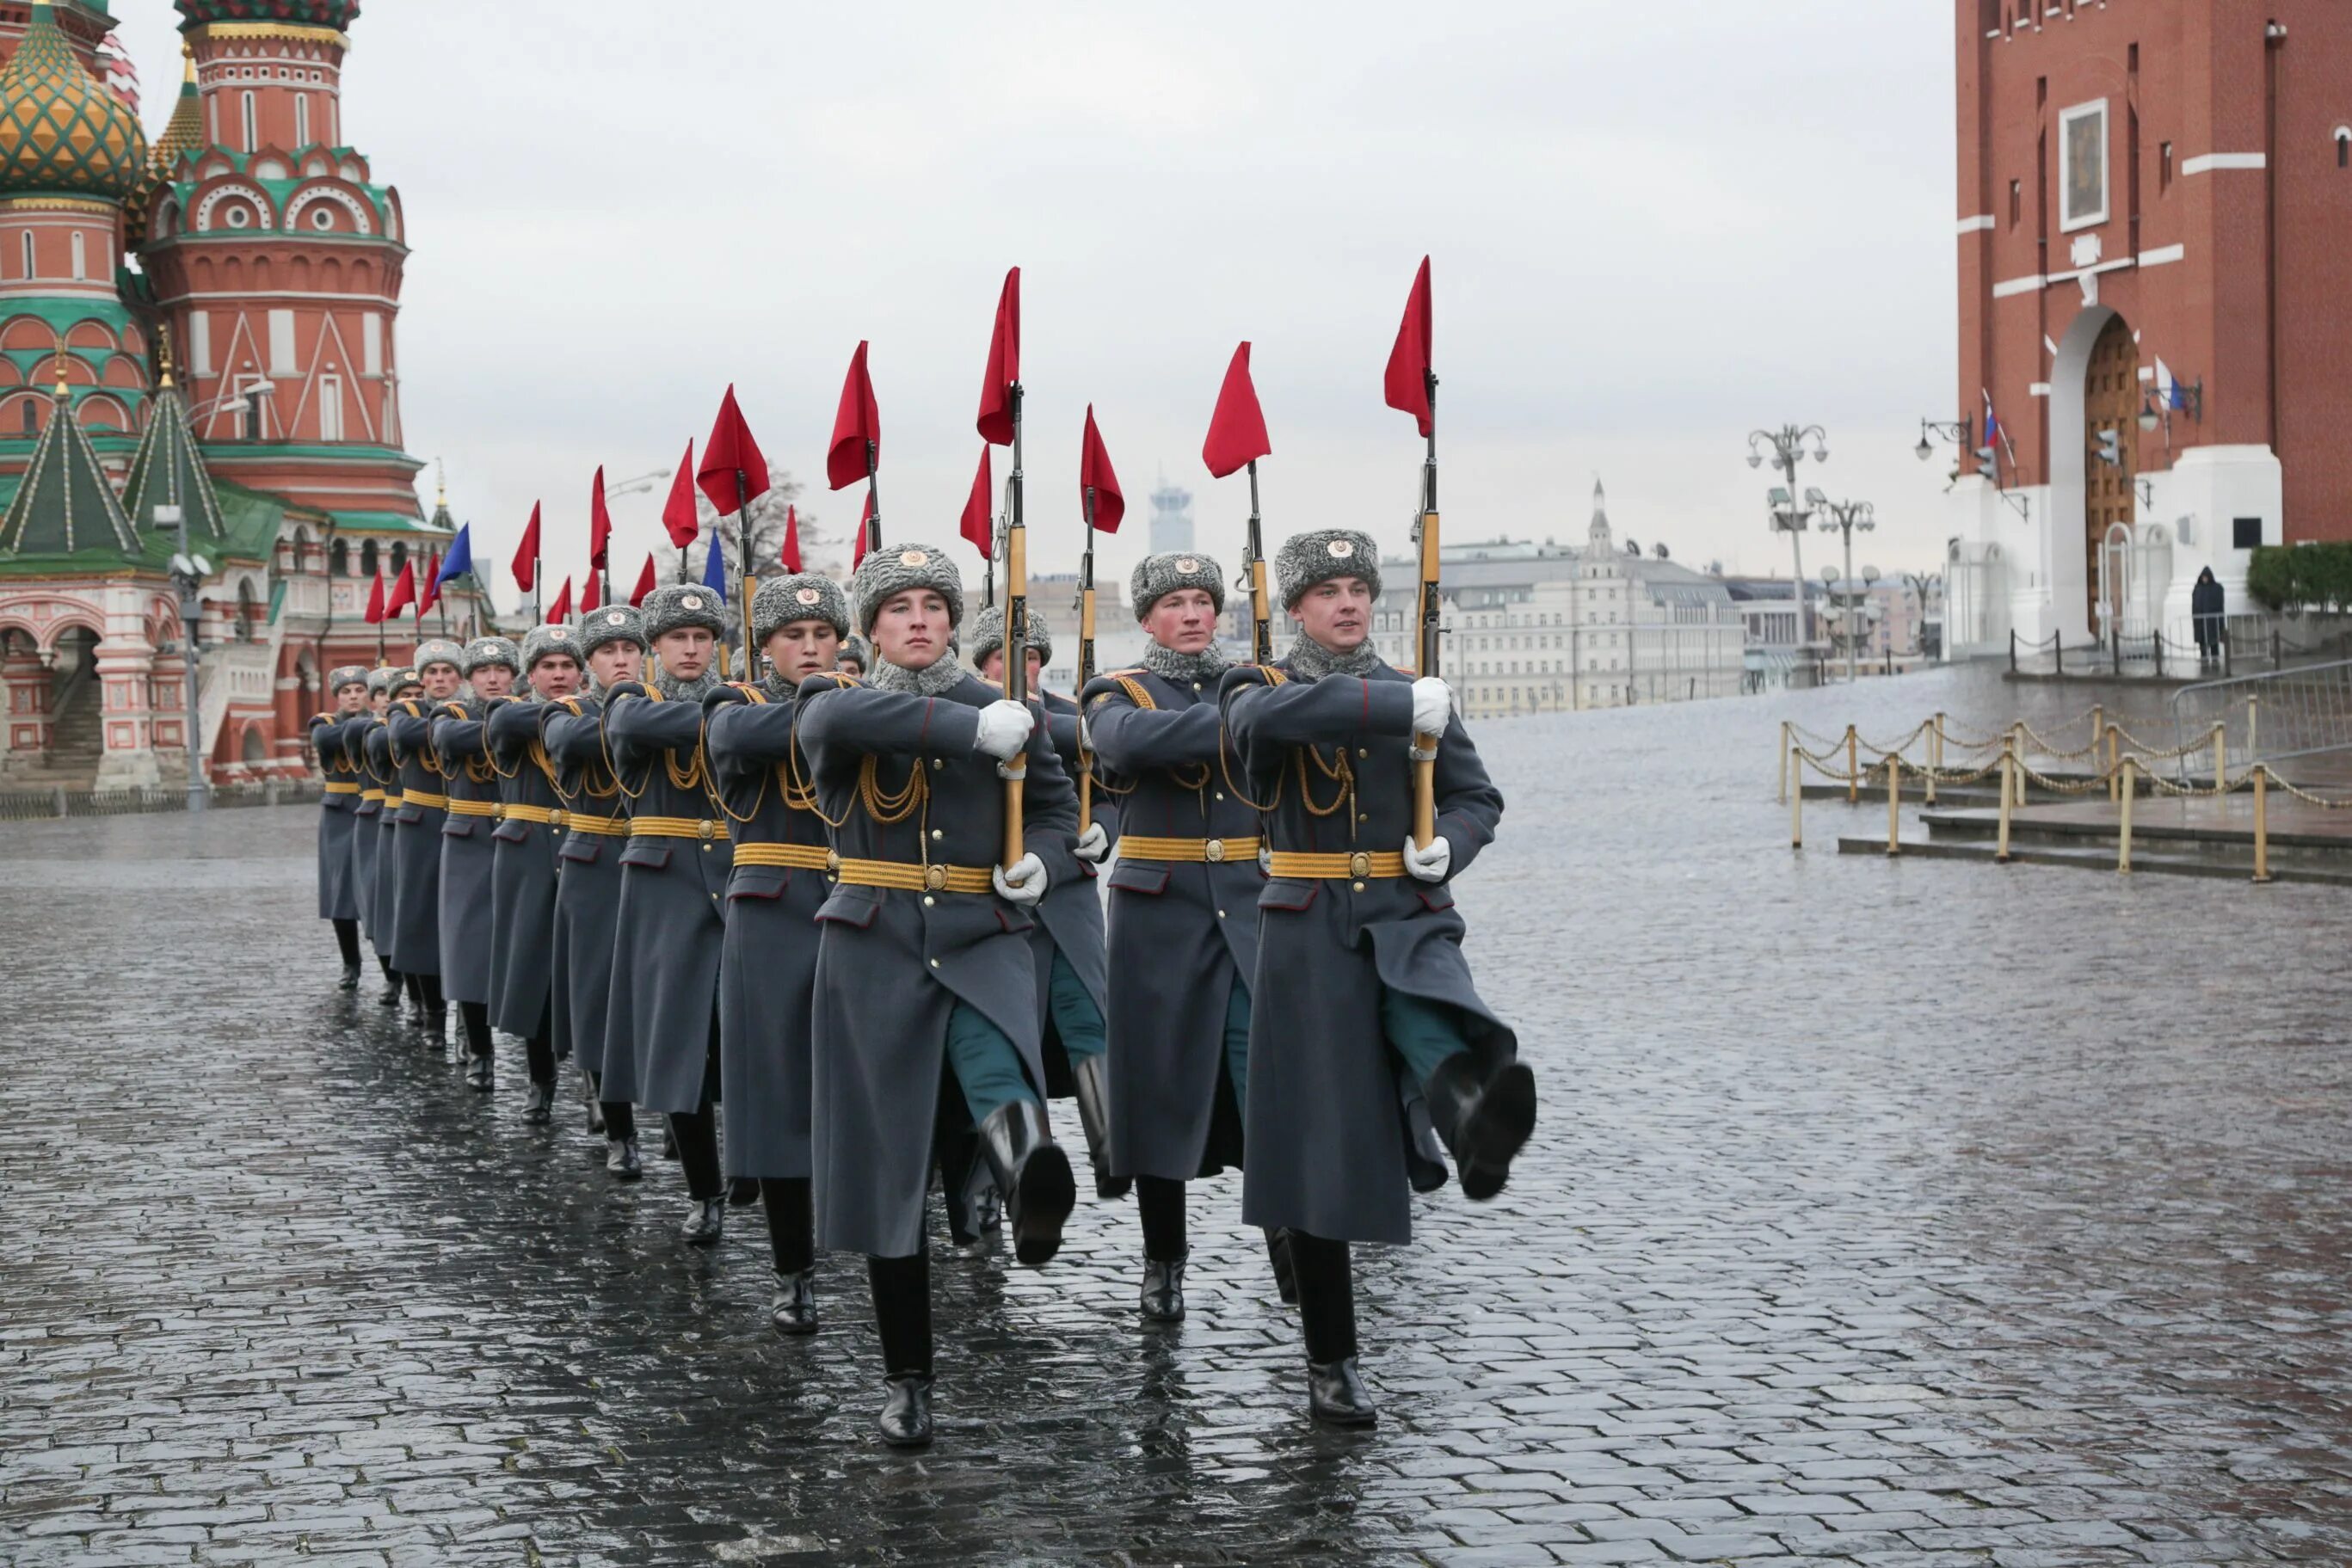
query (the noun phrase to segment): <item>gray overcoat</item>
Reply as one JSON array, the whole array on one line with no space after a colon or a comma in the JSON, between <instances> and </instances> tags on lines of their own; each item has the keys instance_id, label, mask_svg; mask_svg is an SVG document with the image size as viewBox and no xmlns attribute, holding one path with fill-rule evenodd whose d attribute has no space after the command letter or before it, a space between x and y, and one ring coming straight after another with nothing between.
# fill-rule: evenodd
<instances>
[{"instance_id":1,"label":"gray overcoat","mask_svg":"<svg viewBox=\"0 0 2352 1568\"><path fill-rule=\"evenodd\" d=\"M1108 1013L1110 1131L1114 1174L1183 1180L1242 1164L1241 1108L1225 1070L1223 1042L1232 988L1255 973L1259 897L1266 883L1257 855L1239 852L1218 862L1149 862L1123 851L1108 873L1108 963L1122 979L1112 988ZM1229 786L1220 764L1221 720L1215 692L1138 669L1097 678L1083 694L1097 755L1120 796L1122 830L1129 837L1238 841L1260 835L1257 815Z\"/></svg>"},{"instance_id":2,"label":"gray overcoat","mask_svg":"<svg viewBox=\"0 0 2352 1568\"><path fill-rule=\"evenodd\" d=\"M1108 1018L1108 1001L1104 909L1097 885L1098 866L1072 857L1077 874L1053 883L1036 909L1036 923L1030 938L1036 968L1041 1028L1049 1075L1058 1092L1068 1092L1066 1060L1061 1057L1059 1036L1051 1017L1048 989L1055 954L1059 950L1101 1014ZM1040 691L1037 699L1052 745L1075 791L1078 776L1078 708L1075 699ZM1092 816L1116 843L1120 823L1116 798L1097 787L1092 797Z\"/></svg>"},{"instance_id":3,"label":"gray overcoat","mask_svg":"<svg viewBox=\"0 0 2352 1568\"><path fill-rule=\"evenodd\" d=\"M631 799L631 819L663 818L709 825L708 837L648 836L633 830L623 852L607 1016L630 1037L636 1066L635 1100L654 1112L688 1113L701 1106L716 1013L731 843L719 833L726 824L709 796L700 747L702 706L634 694L625 685L604 706L604 736L614 768Z\"/></svg>"},{"instance_id":4,"label":"gray overcoat","mask_svg":"<svg viewBox=\"0 0 2352 1568\"><path fill-rule=\"evenodd\" d=\"M497 771L502 812L493 832L490 1020L499 1029L529 1040L549 1028L558 857L564 833L561 825L505 815L506 809L520 807L556 812L562 805L554 787L552 764L540 741L540 702L511 698L493 702L486 723L488 748Z\"/></svg>"},{"instance_id":5,"label":"gray overcoat","mask_svg":"<svg viewBox=\"0 0 2352 1568\"><path fill-rule=\"evenodd\" d=\"M585 1071L600 1075L599 1093L604 1100L626 1103L634 1099L635 1070L625 1037L614 1051L607 1009L620 875L619 856L625 839L567 828L558 852L559 874L551 930L551 1007L556 1051L570 1050ZM542 744L556 769L556 786L568 816L622 817L625 803L607 765L601 728L601 698L580 695L538 706Z\"/></svg>"},{"instance_id":6,"label":"gray overcoat","mask_svg":"<svg viewBox=\"0 0 2352 1568\"><path fill-rule=\"evenodd\" d=\"M1383 988L1445 1005L1456 1014L1467 1044L1491 1066L1516 1057L1516 1034L1478 998L1460 946L1465 929L1449 885L1491 841L1504 804L1458 717L1449 721L1435 764L1438 829L1453 847L1448 882L1431 884L1405 876L1316 880L1270 879L1263 891L1247 1090L1244 1219L1254 1226L1295 1228L1328 1239L1402 1244L1411 1239L1406 1126L1392 1052L1386 1047L1378 1009ZM1275 685L1255 665L1228 671L1221 685L1223 712L1252 798L1265 807L1275 852L1400 852L1411 833L1411 679L1383 664L1368 678L1340 675Z\"/></svg>"},{"instance_id":7,"label":"gray overcoat","mask_svg":"<svg viewBox=\"0 0 2352 1568\"><path fill-rule=\"evenodd\" d=\"M318 904L320 919L355 920L360 916L352 873L352 841L358 803L359 774L345 754L345 733L341 720L321 714L311 718L310 735L327 789L322 794L317 846Z\"/></svg>"},{"instance_id":8,"label":"gray overcoat","mask_svg":"<svg viewBox=\"0 0 2352 1568\"><path fill-rule=\"evenodd\" d=\"M369 937L381 957L393 960L398 860L395 843L399 811L388 803L380 804L376 820L377 833L372 865L367 925ZM400 771L392 758L388 725L380 717L374 717L363 740L366 769L371 780L393 795L400 789Z\"/></svg>"},{"instance_id":9,"label":"gray overcoat","mask_svg":"<svg viewBox=\"0 0 2352 1568\"><path fill-rule=\"evenodd\" d=\"M343 747L352 762L362 789L353 807L350 848L350 873L356 913L365 933L373 937L379 928L375 916L376 859L382 834L381 817L383 784L369 768L366 747L369 736L382 728L379 721L364 714L343 722Z\"/></svg>"},{"instance_id":10,"label":"gray overcoat","mask_svg":"<svg viewBox=\"0 0 2352 1568\"><path fill-rule=\"evenodd\" d=\"M913 1256L923 1247L923 1214L950 1011L959 1000L983 1015L1012 1041L1033 1088L1045 1094L1030 914L992 893L919 892L843 883L835 885L816 915L821 928L813 1015L813 1156L817 1243L826 1249L886 1257ZM1001 698L999 690L969 674L937 698L880 690L838 676L815 676L800 687L800 740L813 768L823 815L840 823L833 841L843 858L984 869L1000 860L1005 789L993 758L973 750L978 708ZM1076 795L1041 723L1027 744L1023 839L1053 882L1075 880ZM922 793L899 821L879 822L861 800L860 776L873 758L872 794L892 801L922 779Z\"/></svg>"},{"instance_id":11,"label":"gray overcoat","mask_svg":"<svg viewBox=\"0 0 2352 1568\"><path fill-rule=\"evenodd\" d=\"M490 816L450 810L441 829L438 920L442 987L446 1000L487 1005L492 998L490 970L495 929L492 894L495 821ZM441 704L429 730L450 801L495 807L498 782L488 755L482 702L468 699Z\"/></svg>"},{"instance_id":12,"label":"gray overcoat","mask_svg":"<svg viewBox=\"0 0 2352 1568\"><path fill-rule=\"evenodd\" d=\"M392 758L398 767L404 803L396 813L392 861L394 889L393 928L393 967L404 973L439 976L441 960L438 942L440 837L446 812L437 805L417 805L417 797L442 798L446 787L429 747L428 704L420 698L393 703L385 716Z\"/></svg>"},{"instance_id":13,"label":"gray overcoat","mask_svg":"<svg viewBox=\"0 0 2352 1568\"><path fill-rule=\"evenodd\" d=\"M814 918L833 883L824 869L746 864L747 846L785 843L821 852L830 844L824 822L814 810L793 805L794 778L806 784L807 765L793 756L794 698L770 684L748 702L712 708L706 734L707 754L737 842L726 904L724 948L719 970L725 1158L730 1177L807 1177L811 1176L812 1015L819 932Z\"/></svg>"}]
</instances>

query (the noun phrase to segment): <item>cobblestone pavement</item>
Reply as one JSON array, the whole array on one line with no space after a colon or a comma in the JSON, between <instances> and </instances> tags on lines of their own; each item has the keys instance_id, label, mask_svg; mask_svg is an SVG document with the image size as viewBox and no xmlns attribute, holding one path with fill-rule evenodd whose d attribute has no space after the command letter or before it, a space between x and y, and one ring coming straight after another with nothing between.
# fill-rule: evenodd
<instances>
[{"instance_id":1,"label":"cobblestone pavement","mask_svg":"<svg viewBox=\"0 0 2352 1568\"><path fill-rule=\"evenodd\" d=\"M12 1563L1786 1563L2066 1564L2352 1561L2345 936L2352 898L2328 892L1790 852L1771 786L1776 721L1898 730L1930 709L2006 717L2007 692L1951 672L1801 696L1487 725L1484 744L1512 800L1502 843L1465 881L1475 964L1536 1061L1548 1096L1536 1140L1497 1203L1423 1198L1414 1246L1367 1257L1361 1299L1378 1430L1330 1436L1304 1420L1298 1351L1226 1180L1196 1188L1192 1318L1172 1333L1139 1325L1132 1211L1087 1201L1063 1260L1043 1272L940 1261L941 1441L915 1458L877 1446L873 1342L855 1260L824 1267L824 1332L787 1343L767 1330L763 1228L744 1210L710 1256L676 1242L684 1187L674 1165L619 1188L572 1112L551 1131L520 1123L520 1051L488 1102L373 1007L337 996L331 936L311 915L310 813L289 809L0 828L0 998L11 1025L0 1064L0 1557ZM2090 698L2036 691L2045 719Z\"/></svg>"}]
</instances>

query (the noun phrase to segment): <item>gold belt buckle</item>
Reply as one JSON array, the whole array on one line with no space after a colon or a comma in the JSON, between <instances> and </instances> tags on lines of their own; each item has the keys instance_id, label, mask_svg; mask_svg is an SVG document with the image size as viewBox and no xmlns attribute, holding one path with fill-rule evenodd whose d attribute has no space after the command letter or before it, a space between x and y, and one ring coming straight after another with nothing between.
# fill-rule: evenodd
<instances>
[{"instance_id":1,"label":"gold belt buckle","mask_svg":"<svg viewBox=\"0 0 2352 1568\"><path fill-rule=\"evenodd\" d=\"M494 805L491 815L494 821L504 821L506 814L506 805L502 801Z\"/></svg>"},{"instance_id":2,"label":"gold belt buckle","mask_svg":"<svg viewBox=\"0 0 2352 1568\"><path fill-rule=\"evenodd\" d=\"M1210 863L1219 863L1224 862L1226 852L1223 839L1210 839L1205 841L1203 852L1205 861Z\"/></svg>"},{"instance_id":3,"label":"gold belt buckle","mask_svg":"<svg viewBox=\"0 0 2352 1568\"><path fill-rule=\"evenodd\" d=\"M830 873L838 873L841 866L841 858L836 850L828 849L825 860L825 870Z\"/></svg>"},{"instance_id":4,"label":"gold belt buckle","mask_svg":"<svg viewBox=\"0 0 2352 1568\"><path fill-rule=\"evenodd\" d=\"M551 811L550 818L550 826L560 828L565 824L567 814L563 810L558 809Z\"/></svg>"},{"instance_id":5,"label":"gold belt buckle","mask_svg":"<svg viewBox=\"0 0 2352 1568\"><path fill-rule=\"evenodd\" d=\"M932 865L926 867L923 879L926 889L935 892L943 889L946 885L948 878L947 869L943 866Z\"/></svg>"},{"instance_id":6,"label":"gold belt buckle","mask_svg":"<svg viewBox=\"0 0 2352 1568\"><path fill-rule=\"evenodd\" d=\"M1362 879L1370 875L1372 862L1370 854L1366 852L1357 852L1350 854L1348 864L1349 874L1352 878Z\"/></svg>"},{"instance_id":7,"label":"gold belt buckle","mask_svg":"<svg viewBox=\"0 0 2352 1568\"><path fill-rule=\"evenodd\" d=\"M710 819L699 820L697 825L698 836L704 841L711 841L714 837L714 823Z\"/></svg>"}]
</instances>

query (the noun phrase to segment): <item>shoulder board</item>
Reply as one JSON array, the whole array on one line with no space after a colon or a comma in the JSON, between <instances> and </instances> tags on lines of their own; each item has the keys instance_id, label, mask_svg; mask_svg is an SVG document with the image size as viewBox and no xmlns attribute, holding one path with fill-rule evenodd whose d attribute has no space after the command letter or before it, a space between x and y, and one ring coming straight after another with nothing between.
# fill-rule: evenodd
<instances>
[{"instance_id":1,"label":"shoulder board","mask_svg":"<svg viewBox=\"0 0 2352 1568\"><path fill-rule=\"evenodd\" d=\"M757 705L768 705L771 700L765 693L753 684L742 682L730 682L726 685L745 694L748 702Z\"/></svg>"},{"instance_id":2,"label":"shoulder board","mask_svg":"<svg viewBox=\"0 0 2352 1568\"><path fill-rule=\"evenodd\" d=\"M836 689L856 686L861 684L860 677L852 675L845 672L835 670L820 672L808 677L809 680L830 679L835 683Z\"/></svg>"},{"instance_id":3,"label":"shoulder board","mask_svg":"<svg viewBox=\"0 0 2352 1568\"><path fill-rule=\"evenodd\" d=\"M314 727L330 724L337 722L336 716L322 713L311 716L309 724Z\"/></svg>"},{"instance_id":4,"label":"shoulder board","mask_svg":"<svg viewBox=\"0 0 2352 1568\"><path fill-rule=\"evenodd\" d=\"M575 716L582 716L583 712L578 696L565 696L554 699L553 706L559 706Z\"/></svg>"}]
</instances>

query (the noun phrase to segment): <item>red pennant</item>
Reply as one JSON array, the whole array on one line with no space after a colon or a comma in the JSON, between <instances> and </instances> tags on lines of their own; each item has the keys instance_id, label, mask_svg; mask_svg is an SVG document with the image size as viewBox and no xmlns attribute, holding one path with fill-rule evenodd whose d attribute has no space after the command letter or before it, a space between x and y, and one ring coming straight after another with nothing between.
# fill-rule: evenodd
<instances>
[{"instance_id":1,"label":"red pennant","mask_svg":"<svg viewBox=\"0 0 2352 1568\"><path fill-rule=\"evenodd\" d=\"M608 568L608 547L612 526L606 500L604 467L600 465L596 472L592 488L591 513L590 567L595 570Z\"/></svg>"},{"instance_id":2,"label":"red pennant","mask_svg":"<svg viewBox=\"0 0 2352 1568\"><path fill-rule=\"evenodd\" d=\"M632 607L641 607L645 600L656 587L656 573L654 559L649 553L629 601Z\"/></svg>"},{"instance_id":3,"label":"red pennant","mask_svg":"<svg viewBox=\"0 0 2352 1568\"><path fill-rule=\"evenodd\" d=\"M785 534L780 556L781 562L788 572L798 574L803 570L797 530L796 507L788 506Z\"/></svg>"},{"instance_id":4,"label":"red pennant","mask_svg":"<svg viewBox=\"0 0 2352 1568\"><path fill-rule=\"evenodd\" d=\"M559 624L568 619L572 612L572 580L568 575L558 595L549 609L547 614L547 624Z\"/></svg>"},{"instance_id":5,"label":"red pennant","mask_svg":"<svg viewBox=\"0 0 2352 1568\"><path fill-rule=\"evenodd\" d=\"M992 484L991 448L984 443L972 488L960 522L960 533L987 559L992 556L994 488Z\"/></svg>"},{"instance_id":6,"label":"red pennant","mask_svg":"<svg viewBox=\"0 0 2352 1568\"><path fill-rule=\"evenodd\" d=\"M1400 330L1386 368L1383 389L1387 406L1415 415L1420 432L1424 437L1433 434L1433 417L1429 392L1433 329L1429 257L1424 256L1413 284Z\"/></svg>"},{"instance_id":7,"label":"red pennant","mask_svg":"<svg viewBox=\"0 0 2352 1568\"><path fill-rule=\"evenodd\" d=\"M861 518L853 543L853 572L867 550L867 544L873 515L873 499L870 492L862 509Z\"/></svg>"},{"instance_id":8,"label":"red pennant","mask_svg":"<svg viewBox=\"0 0 2352 1568\"><path fill-rule=\"evenodd\" d=\"M696 475L697 484L722 516L731 516L748 502L767 492L772 483L764 458L737 404L734 389L731 383L725 393Z\"/></svg>"},{"instance_id":9,"label":"red pennant","mask_svg":"<svg viewBox=\"0 0 2352 1568\"><path fill-rule=\"evenodd\" d=\"M601 574L593 568L587 575L581 594L580 612L584 616L601 607Z\"/></svg>"},{"instance_id":10,"label":"red pennant","mask_svg":"<svg viewBox=\"0 0 2352 1568\"><path fill-rule=\"evenodd\" d=\"M378 624L386 620L385 594L386 591L382 569L379 565L374 574L365 616L366 623Z\"/></svg>"},{"instance_id":11,"label":"red pennant","mask_svg":"<svg viewBox=\"0 0 2352 1568\"><path fill-rule=\"evenodd\" d=\"M535 501L533 509L512 564L513 573L520 589L527 592L534 589L541 550L541 505Z\"/></svg>"},{"instance_id":12,"label":"red pennant","mask_svg":"<svg viewBox=\"0 0 2352 1568\"><path fill-rule=\"evenodd\" d=\"M690 437L662 513L662 521L674 547L682 550L692 544L701 529L696 502L694 446Z\"/></svg>"},{"instance_id":13,"label":"red pennant","mask_svg":"<svg viewBox=\"0 0 2352 1568\"><path fill-rule=\"evenodd\" d=\"M411 561L404 566L384 604L384 619L389 620L415 602L415 562Z\"/></svg>"},{"instance_id":14,"label":"red pennant","mask_svg":"<svg viewBox=\"0 0 2352 1568\"><path fill-rule=\"evenodd\" d=\"M1010 444L1013 438L1011 387L1020 380L1020 270L1016 266L1008 271L997 307L977 423L978 433L991 444Z\"/></svg>"},{"instance_id":15,"label":"red pennant","mask_svg":"<svg viewBox=\"0 0 2352 1568\"><path fill-rule=\"evenodd\" d=\"M855 350L842 392L827 459L827 476L830 487L837 491L868 476L870 444L873 463L877 464L880 432L878 411L867 365L868 343L862 340Z\"/></svg>"},{"instance_id":16,"label":"red pennant","mask_svg":"<svg viewBox=\"0 0 2352 1568\"><path fill-rule=\"evenodd\" d=\"M1080 497L1083 509L1089 489L1093 494L1092 527L1102 533L1116 533L1124 515L1124 499L1089 404L1087 411L1083 435L1080 482Z\"/></svg>"},{"instance_id":17,"label":"red pennant","mask_svg":"<svg viewBox=\"0 0 2352 1568\"><path fill-rule=\"evenodd\" d=\"M1223 380L1202 450L1203 461L1213 476L1222 478L1242 469L1256 458L1271 455L1270 442L1249 369L1251 344L1244 340L1237 348Z\"/></svg>"},{"instance_id":18,"label":"red pennant","mask_svg":"<svg viewBox=\"0 0 2352 1568\"><path fill-rule=\"evenodd\" d=\"M438 551L429 551L426 570L422 578L415 604L416 618L421 624L424 614L439 601L440 596Z\"/></svg>"}]
</instances>

